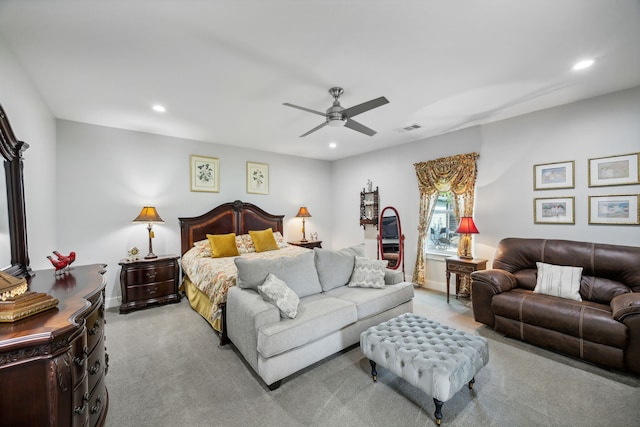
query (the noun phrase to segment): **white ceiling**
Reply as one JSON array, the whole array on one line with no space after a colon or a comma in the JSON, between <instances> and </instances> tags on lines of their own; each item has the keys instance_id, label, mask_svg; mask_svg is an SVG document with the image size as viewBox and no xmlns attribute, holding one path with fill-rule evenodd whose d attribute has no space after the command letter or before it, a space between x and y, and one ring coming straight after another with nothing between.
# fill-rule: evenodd
<instances>
[{"instance_id":1,"label":"white ceiling","mask_svg":"<svg viewBox=\"0 0 640 427\"><path fill-rule=\"evenodd\" d=\"M333 160L640 85L640 2L636 0L213 0L0 0L0 37L19 60L56 118L315 158ZM378 131L373 138L346 128L326 127L302 139L298 136L323 122L323 117L281 105L287 102L323 112L333 103L328 88L343 86L342 107L349 107L384 95L390 103L355 117L359 122ZM586 57L596 57L595 67L579 72L571 71L572 63ZM150 110L153 103L165 104L167 112L161 115ZM408 133L399 129L417 123L423 128ZM337 142L338 148L328 149L328 142Z\"/></svg>"}]
</instances>

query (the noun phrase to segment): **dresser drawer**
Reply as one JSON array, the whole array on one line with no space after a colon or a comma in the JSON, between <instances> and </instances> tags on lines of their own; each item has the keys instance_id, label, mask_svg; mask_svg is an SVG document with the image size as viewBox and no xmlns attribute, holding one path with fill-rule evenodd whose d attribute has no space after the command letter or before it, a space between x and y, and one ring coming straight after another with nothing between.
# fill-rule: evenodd
<instances>
[{"instance_id":1,"label":"dresser drawer","mask_svg":"<svg viewBox=\"0 0 640 427\"><path fill-rule=\"evenodd\" d=\"M158 298L175 293L175 281L167 281L163 282L158 282L150 284L129 287L128 292L129 301L142 301L151 300L155 298Z\"/></svg>"},{"instance_id":2,"label":"dresser drawer","mask_svg":"<svg viewBox=\"0 0 640 427\"><path fill-rule=\"evenodd\" d=\"M133 284L150 284L150 283L167 281L175 279L175 269L173 263L166 263L162 264L156 264L155 266L147 268L142 267L129 269L126 274L126 280L128 285Z\"/></svg>"},{"instance_id":3,"label":"dresser drawer","mask_svg":"<svg viewBox=\"0 0 640 427\"><path fill-rule=\"evenodd\" d=\"M476 267L474 265L462 264L453 263L449 263L447 267L448 271L452 272L456 272L465 273L469 274L475 271L476 271Z\"/></svg>"},{"instance_id":4,"label":"dresser drawer","mask_svg":"<svg viewBox=\"0 0 640 427\"><path fill-rule=\"evenodd\" d=\"M84 332L72 341L69 352L72 362L72 383L75 387L83 377L86 370L87 362L87 357L89 353L89 350L87 346L87 337Z\"/></svg>"},{"instance_id":5,"label":"dresser drawer","mask_svg":"<svg viewBox=\"0 0 640 427\"><path fill-rule=\"evenodd\" d=\"M87 346L89 350L89 354L93 350L97 343L101 338L103 334L104 320L104 309L102 305L96 307L89 315L86 320L87 336Z\"/></svg>"},{"instance_id":6,"label":"dresser drawer","mask_svg":"<svg viewBox=\"0 0 640 427\"><path fill-rule=\"evenodd\" d=\"M102 336L94 350L90 354L87 360L87 369L88 375L89 391L92 392L96 384L104 374L106 366L105 365L105 353L104 336Z\"/></svg>"},{"instance_id":7,"label":"dresser drawer","mask_svg":"<svg viewBox=\"0 0 640 427\"><path fill-rule=\"evenodd\" d=\"M72 417L72 425L80 427L84 426L89 417L89 405L90 395L88 391L88 382L84 379L73 392Z\"/></svg>"},{"instance_id":8,"label":"dresser drawer","mask_svg":"<svg viewBox=\"0 0 640 427\"><path fill-rule=\"evenodd\" d=\"M90 421L90 426L96 426L99 420L106 415L104 412L107 402L107 392L106 387L104 381L104 375L99 380L93 392L90 397L89 403L88 410Z\"/></svg>"}]
</instances>

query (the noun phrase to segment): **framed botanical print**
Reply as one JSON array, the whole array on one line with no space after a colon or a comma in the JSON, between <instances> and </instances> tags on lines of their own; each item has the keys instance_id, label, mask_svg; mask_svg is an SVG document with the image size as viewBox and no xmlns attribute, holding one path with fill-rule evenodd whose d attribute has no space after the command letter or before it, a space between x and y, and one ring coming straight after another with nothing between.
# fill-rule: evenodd
<instances>
[{"instance_id":1,"label":"framed botanical print","mask_svg":"<svg viewBox=\"0 0 640 427\"><path fill-rule=\"evenodd\" d=\"M575 187L574 161L567 161L564 162L534 165L534 190L557 189L566 189Z\"/></svg>"},{"instance_id":2,"label":"framed botanical print","mask_svg":"<svg viewBox=\"0 0 640 427\"><path fill-rule=\"evenodd\" d=\"M251 162L247 161L246 167L247 171L247 193L256 194L269 194L269 165L264 163Z\"/></svg>"},{"instance_id":3,"label":"framed botanical print","mask_svg":"<svg viewBox=\"0 0 640 427\"><path fill-rule=\"evenodd\" d=\"M219 159L210 157L191 155L190 159L191 191L196 192L219 192Z\"/></svg>"},{"instance_id":4,"label":"framed botanical print","mask_svg":"<svg viewBox=\"0 0 640 427\"><path fill-rule=\"evenodd\" d=\"M607 224L630 225L636 225L640 224L639 206L639 195L610 195L608 196L589 196L589 224Z\"/></svg>"},{"instance_id":5,"label":"framed botanical print","mask_svg":"<svg viewBox=\"0 0 640 427\"><path fill-rule=\"evenodd\" d=\"M534 224L575 224L575 217L574 213L575 201L575 197L561 197L557 198L534 198Z\"/></svg>"},{"instance_id":6,"label":"framed botanical print","mask_svg":"<svg viewBox=\"0 0 640 427\"><path fill-rule=\"evenodd\" d=\"M639 157L639 152L630 154L598 158L589 159L589 187L602 186L607 186L640 184Z\"/></svg>"}]
</instances>

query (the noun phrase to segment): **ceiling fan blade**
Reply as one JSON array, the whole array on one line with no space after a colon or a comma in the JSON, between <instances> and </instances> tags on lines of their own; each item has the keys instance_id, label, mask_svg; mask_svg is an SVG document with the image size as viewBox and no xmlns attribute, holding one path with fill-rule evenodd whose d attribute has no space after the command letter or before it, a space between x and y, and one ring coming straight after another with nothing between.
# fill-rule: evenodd
<instances>
[{"instance_id":1,"label":"ceiling fan blade","mask_svg":"<svg viewBox=\"0 0 640 427\"><path fill-rule=\"evenodd\" d=\"M324 117L326 117L326 113L321 112L313 110L303 107L288 103L283 103L283 105L287 106L301 110L312 113L320 115Z\"/></svg>"},{"instance_id":2,"label":"ceiling fan blade","mask_svg":"<svg viewBox=\"0 0 640 427\"><path fill-rule=\"evenodd\" d=\"M369 136L374 136L377 132L363 125L362 124L351 119L347 119L344 125L344 126L356 131L363 133Z\"/></svg>"},{"instance_id":3,"label":"ceiling fan blade","mask_svg":"<svg viewBox=\"0 0 640 427\"><path fill-rule=\"evenodd\" d=\"M383 105L390 102L384 97L380 97L375 99L374 99L352 107L344 109L342 113L344 118L350 118L365 112Z\"/></svg>"},{"instance_id":4,"label":"ceiling fan blade","mask_svg":"<svg viewBox=\"0 0 640 427\"><path fill-rule=\"evenodd\" d=\"M316 131L327 125L327 122L323 122L323 123L319 125L307 132L301 135L300 136L300 137L304 137L310 134L311 133Z\"/></svg>"}]
</instances>

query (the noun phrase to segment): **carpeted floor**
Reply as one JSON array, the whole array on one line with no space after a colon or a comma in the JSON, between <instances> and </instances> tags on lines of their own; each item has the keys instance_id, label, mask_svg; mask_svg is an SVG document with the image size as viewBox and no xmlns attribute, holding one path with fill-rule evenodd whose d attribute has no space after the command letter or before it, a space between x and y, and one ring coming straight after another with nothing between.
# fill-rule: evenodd
<instances>
[{"instance_id":1,"label":"carpeted floor","mask_svg":"<svg viewBox=\"0 0 640 427\"><path fill-rule=\"evenodd\" d=\"M152 308L120 316L115 308L107 311L106 342L109 358L109 371L106 378L110 401L106 423L108 427L137 426L280 426L368 426L435 426L434 405L431 398L384 369L378 369L378 383L372 383L369 364L356 345L284 380L280 388L271 393L241 358L232 345L220 347L209 325L183 299L182 303ZM473 320L468 300L453 298L448 305L444 294L417 289L413 312L466 331L480 334L489 340L490 363L477 374L474 390L463 389L443 406L443 426L637 426L640 422L640 378L624 373L612 372L517 341L505 338Z\"/></svg>"}]
</instances>

